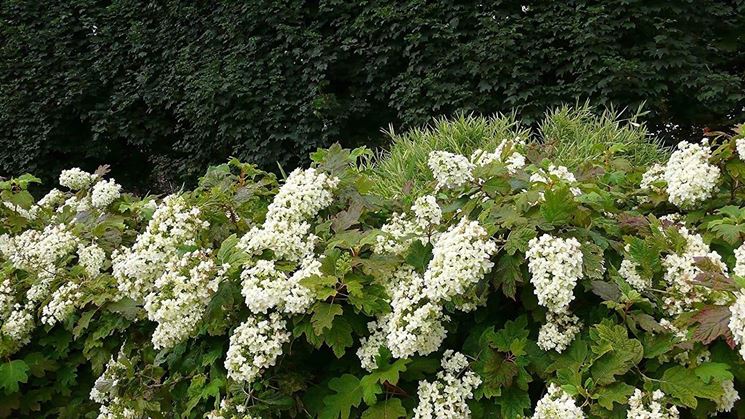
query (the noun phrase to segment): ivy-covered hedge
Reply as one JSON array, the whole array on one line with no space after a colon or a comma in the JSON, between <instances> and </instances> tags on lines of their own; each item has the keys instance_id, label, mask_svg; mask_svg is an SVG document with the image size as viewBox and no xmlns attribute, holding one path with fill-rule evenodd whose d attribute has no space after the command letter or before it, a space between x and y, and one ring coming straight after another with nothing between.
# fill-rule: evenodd
<instances>
[{"instance_id":1,"label":"ivy-covered hedge","mask_svg":"<svg viewBox=\"0 0 745 419\"><path fill-rule=\"evenodd\" d=\"M39 180L29 174L1 182L0 375L0 415L8 417L196 417L445 418L700 417L745 414L738 392L745 381L745 209L741 206L745 192L745 131L713 133L703 145L682 143L667 161L647 168L632 165L613 147L575 173L542 158L541 148L509 137L495 148L466 156L435 150L428 157L429 193L413 198L405 189L393 199L373 194L366 149L345 150L338 146L312 153L312 167L293 171L283 180L236 160L209 169L196 188L165 197L128 195L101 169L92 174L73 168L60 174L60 187L36 202L26 188Z\"/></svg>"},{"instance_id":2,"label":"ivy-covered hedge","mask_svg":"<svg viewBox=\"0 0 745 419\"><path fill-rule=\"evenodd\" d=\"M476 112L487 115L517 109L524 123L538 123L546 108L588 99L599 105L637 108L644 101L649 112L644 119L653 131L678 131L669 140L695 138L705 126L716 128L744 120L745 4L739 0L653 1L606 0L602 2L579 0L532 3L513 1L484 2L378 1L357 2L319 1L188 2L173 0L70 0L52 3L23 0L0 1L0 158L0 172L15 175L31 171L49 184L61 170L73 165L92 171L103 160L112 165L113 174L123 185L143 191L174 191L186 180L190 186L209 164L220 164L229 154L274 171L279 161L287 170L307 164L307 153L338 141L349 148L384 141L378 130L388 125L407 129L429 123L432 116Z\"/></svg>"}]
</instances>

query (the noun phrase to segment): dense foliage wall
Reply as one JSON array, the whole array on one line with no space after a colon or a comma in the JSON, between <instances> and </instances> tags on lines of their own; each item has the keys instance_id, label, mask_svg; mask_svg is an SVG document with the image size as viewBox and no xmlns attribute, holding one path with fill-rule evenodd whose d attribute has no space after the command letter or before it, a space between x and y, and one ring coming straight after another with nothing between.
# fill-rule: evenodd
<instances>
[{"instance_id":1,"label":"dense foliage wall","mask_svg":"<svg viewBox=\"0 0 745 419\"><path fill-rule=\"evenodd\" d=\"M233 155L275 171L277 161L289 169L306 158L309 151L338 140L347 145L378 142L380 128L389 125L412 127L428 122L431 116L466 111L489 113L518 108L524 121L534 123L547 107L584 97L603 105L619 104L634 106L646 100L651 129L676 128L681 139L707 125L715 126L743 119L745 5L738 1L577 1L547 2L523 7L523 2L510 1L462 3L413 1L398 2L288 1L215 2L78 0L50 3L22 0L3 0L0 7L0 169L8 175L31 171L48 181L69 163L93 170L101 162L109 162L119 180L138 189L174 190L185 180L194 180L208 165Z\"/></svg>"}]
</instances>

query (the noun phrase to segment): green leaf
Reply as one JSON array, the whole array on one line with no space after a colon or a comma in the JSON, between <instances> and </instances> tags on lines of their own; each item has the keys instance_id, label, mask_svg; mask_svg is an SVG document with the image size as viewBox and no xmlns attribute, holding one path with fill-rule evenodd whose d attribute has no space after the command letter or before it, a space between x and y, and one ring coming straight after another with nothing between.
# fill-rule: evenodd
<instances>
[{"instance_id":1,"label":"green leaf","mask_svg":"<svg viewBox=\"0 0 745 419\"><path fill-rule=\"evenodd\" d=\"M705 362L694 369L695 374L706 383L710 383L712 379L719 382L729 380L733 380L734 376L730 371L730 367L728 364L716 362Z\"/></svg>"},{"instance_id":2,"label":"green leaf","mask_svg":"<svg viewBox=\"0 0 745 419\"><path fill-rule=\"evenodd\" d=\"M393 385L397 384L400 378L400 374L407 370L407 365L412 361L408 359L399 359L390 364L391 355L389 350L382 348L377 359L378 368L362 378L360 382L363 388L363 398L366 404L371 405L375 404L377 399L377 395L382 393L383 390L380 385L387 382Z\"/></svg>"},{"instance_id":3,"label":"green leaf","mask_svg":"<svg viewBox=\"0 0 745 419\"><path fill-rule=\"evenodd\" d=\"M592 377L598 385L610 384L615 380L615 376L624 374L641 361L643 354L643 347L637 339L629 339L625 327L613 324L611 320L605 320L589 331L592 342L591 349L597 356L592 365L591 370Z\"/></svg>"},{"instance_id":4,"label":"green leaf","mask_svg":"<svg viewBox=\"0 0 745 419\"><path fill-rule=\"evenodd\" d=\"M536 232L534 228L526 226L511 230L507 238L504 248L509 255L514 255L517 251L524 253L528 250L528 242L532 239L536 237Z\"/></svg>"},{"instance_id":5,"label":"green leaf","mask_svg":"<svg viewBox=\"0 0 745 419\"><path fill-rule=\"evenodd\" d=\"M501 395L495 400L500 406L501 418L518 418L523 417L525 412L531 407L531 401L528 392L513 386L502 390Z\"/></svg>"},{"instance_id":6,"label":"green leaf","mask_svg":"<svg viewBox=\"0 0 745 419\"><path fill-rule=\"evenodd\" d=\"M427 267L432 256L432 244L423 245L420 240L415 240L412 244L405 258L406 262L419 272L423 272Z\"/></svg>"},{"instance_id":7,"label":"green leaf","mask_svg":"<svg viewBox=\"0 0 745 419\"><path fill-rule=\"evenodd\" d=\"M604 261L604 252L598 245L588 242L582 244L581 249L583 257L582 261L584 274L589 278L598 280L603 278L605 272Z\"/></svg>"},{"instance_id":8,"label":"green leaf","mask_svg":"<svg viewBox=\"0 0 745 419\"><path fill-rule=\"evenodd\" d=\"M343 309L341 305L337 304L331 304L324 302L316 302L311 310L313 313L311 319L312 326L315 333L320 336L323 332L323 330L331 328L335 317L343 314Z\"/></svg>"},{"instance_id":9,"label":"green leaf","mask_svg":"<svg viewBox=\"0 0 745 419\"><path fill-rule=\"evenodd\" d=\"M696 398L703 398L716 401L722 396L723 392L720 381L713 381L708 383L703 380L696 374L695 370L687 369L681 366L673 366L665 371L660 382L661 389L668 395L676 399L686 406L695 409L698 403Z\"/></svg>"},{"instance_id":10,"label":"green leaf","mask_svg":"<svg viewBox=\"0 0 745 419\"><path fill-rule=\"evenodd\" d=\"M546 222L556 226L569 224L577 207L577 204L568 186L564 185L555 185L554 187L545 191L544 196L544 201L540 207L540 212Z\"/></svg>"},{"instance_id":11,"label":"green leaf","mask_svg":"<svg viewBox=\"0 0 745 419\"><path fill-rule=\"evenodd\" d=\"M387 400L378 402L366 410L362 415L362 419L396 419L406 417L407 411L402 405L401 400L397 398L393 398Z\"/></svg>"},{"instance_id":12,"label":"green leaf","mask_svg":"<svg viewBox=\"0 0 745 419\"><path fill-rule=\"evenodd\" d=\"M613 410L613 404L616 403L621 405L625 405L629 397L634 392L634 387L622 382L616 382L607 386L598 388L596 393L592 397L597 400L600 405L608 410Z\"/></svg>"},{"instance_id":13,"label":"green leaf","mask_svg":"<svg viewBox=\"0 0 745 419\"><path fill-rule=\"evenodd\" d=\"M347 348L350 347L354 344L354 340L352 336L353 329L348 320L344 317L337 317L334 321L332 327L329 329L324 331L322 336L323 340L332 350L337 358L341 358L344 354Z\"/></svg>"},{"instance_id":14,"label":"green leaf","mask_svg":"<svg viewBox=\"0 0 745 419\"><path fill-rule=\"evenodd\" d=\"M509 387L518 374L518 366L513 362L505 358L505 356L492 349L488 348L480 353L479 360L474 364L473 368L479 375L483 381L480 389L485 397L490 398L500 395L503 387Z\"/></svg>"},{"instance_id":15,"label":"green leaf","mask_svg":"<svg viewBox=\"0 0 745 419\"><path fill-rule=\"evenodd\" d=\"M363 396L362 387L359 379L349 373L342 376L331 379L328 387L336 393L323 398L324 406L318 417L321 419L348 419L351 413L351 409L360 405Z\"/></svg>"},{"instance_id":16,"label":"green leaf","mask_svg":"<svg viewBox=\"0 0 745 419\"><path fill-rule=\"evenodd\" d=\"M33 352L25 356L23 360L29 368L29 372L35 377L43 377L45 372L49 371L53 371L57 369L57 364L52 360L46 356L41 353L37 352Z\"/></svg>"},{"instance_id":17,"label":"green leaf","mask_svg":"<svg viewBox=\"0 0 745 419\"><path fill-rule=\"evenodd\" d=\"M14 393L19 391L19 383L28 383L28 378L29 366L22 360L17 359L0 364L0 388L2 388L6 394Z\"/></svg>"},{"instance_id":18,"label":"green leaf","mask_svg":"<svg viewBox=\"0 0 745 419\"><path fill-rule=\"evenodd\" d=\"M504 295L514 300L516 292L517 284L523 282L522 272L520 268L523 259L517 256L505 253L500 256L497 262L493 281L496 288L501 288Z\"/></svg>"}]
</instances>

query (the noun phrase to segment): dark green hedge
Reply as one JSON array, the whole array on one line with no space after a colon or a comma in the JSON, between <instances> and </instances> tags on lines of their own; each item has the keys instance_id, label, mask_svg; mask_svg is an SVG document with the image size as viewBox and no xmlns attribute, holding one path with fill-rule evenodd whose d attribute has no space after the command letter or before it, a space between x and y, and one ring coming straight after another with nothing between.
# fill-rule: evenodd
<instances>
[{"instance_id":1,"label":"dark green hedge","mask_svg":"<svg viewBox=\"0 0 745 419\"><path fill-rule=\"evenodd\" d=\"M227 2L197 1L108 1L80 0L56 2L4 0L0 6L0 169L8 175L30 170L47 178L72 164L91 168L104 161L113 164L113 175L130 188L155 184L157 189L172 189L202 173L207 164L234 155L270 169L295 166L314 148L339 140L346 145L381 143L380 127L421 125L434 115L466 111L489 113L518 108L523 120L533 122L548 107L579 98L590 98L594 103L634 105L646 101L651 129L676 127L683 135L698 136L702 127L725 125L745 117L745 7L741 1L583 1L541 2L524 9L520 2L330 1L316 2L261 0Z\"/></svg>"}]
</instances>

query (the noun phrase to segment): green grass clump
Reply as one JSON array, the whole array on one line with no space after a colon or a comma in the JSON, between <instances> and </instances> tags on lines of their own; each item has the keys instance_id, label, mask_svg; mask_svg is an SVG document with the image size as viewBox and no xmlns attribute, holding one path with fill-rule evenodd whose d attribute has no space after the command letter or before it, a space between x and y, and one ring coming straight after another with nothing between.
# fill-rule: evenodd
<instances>
[{"instance_id":1,"label":"green grass clump","mask_svg":"<svg viewBox=\"0 0 745 419\"><path fill-rule=\"evenodd\" d=\"M666 161L671 151L657 139L649 136L644 125L637 121L642 114L639 110L628 118L624 118L623 112L617 112L610 108L598 114L588 105L575 107L563 106L548 112L538 128L538 134L535 139L542 144L541 151L547 158L570 169L578 169L588 162L599 162L613 149L613 156L625 158L635 167L643 167L657 162Z\"/></svg>"},{"instance_id":2,"label":"green grass clump","mask_svg":"<svg viewBox=\"0 0 745 419\"><path fill-rule=\"evenodd\" d=\"M539 155L572 170L577 170L587 163L601 161L612 149L614 157L626 158L632 165L639 167L666 160L670 152L659 141L649 136L644 125L636 121L641 114L637 112L625 119L622 113L609 109L597 114L588 104L573 107L564 106L548 112L536 131L521 125L514 114L500 114L490 117L471 115L459 115L453 118L438 118L424 128L413 129L399 134L390 129L386 133L390 138L390 147L384 151L380 151L368 167L374 180L374 192L388 198L398 195L417 197L432 191L432 176L427 164L429 152L436 150L442 150L469 156L477 149L493 151L503 139L521 137L540 151Z\"/></svg>"}]
</instances>

